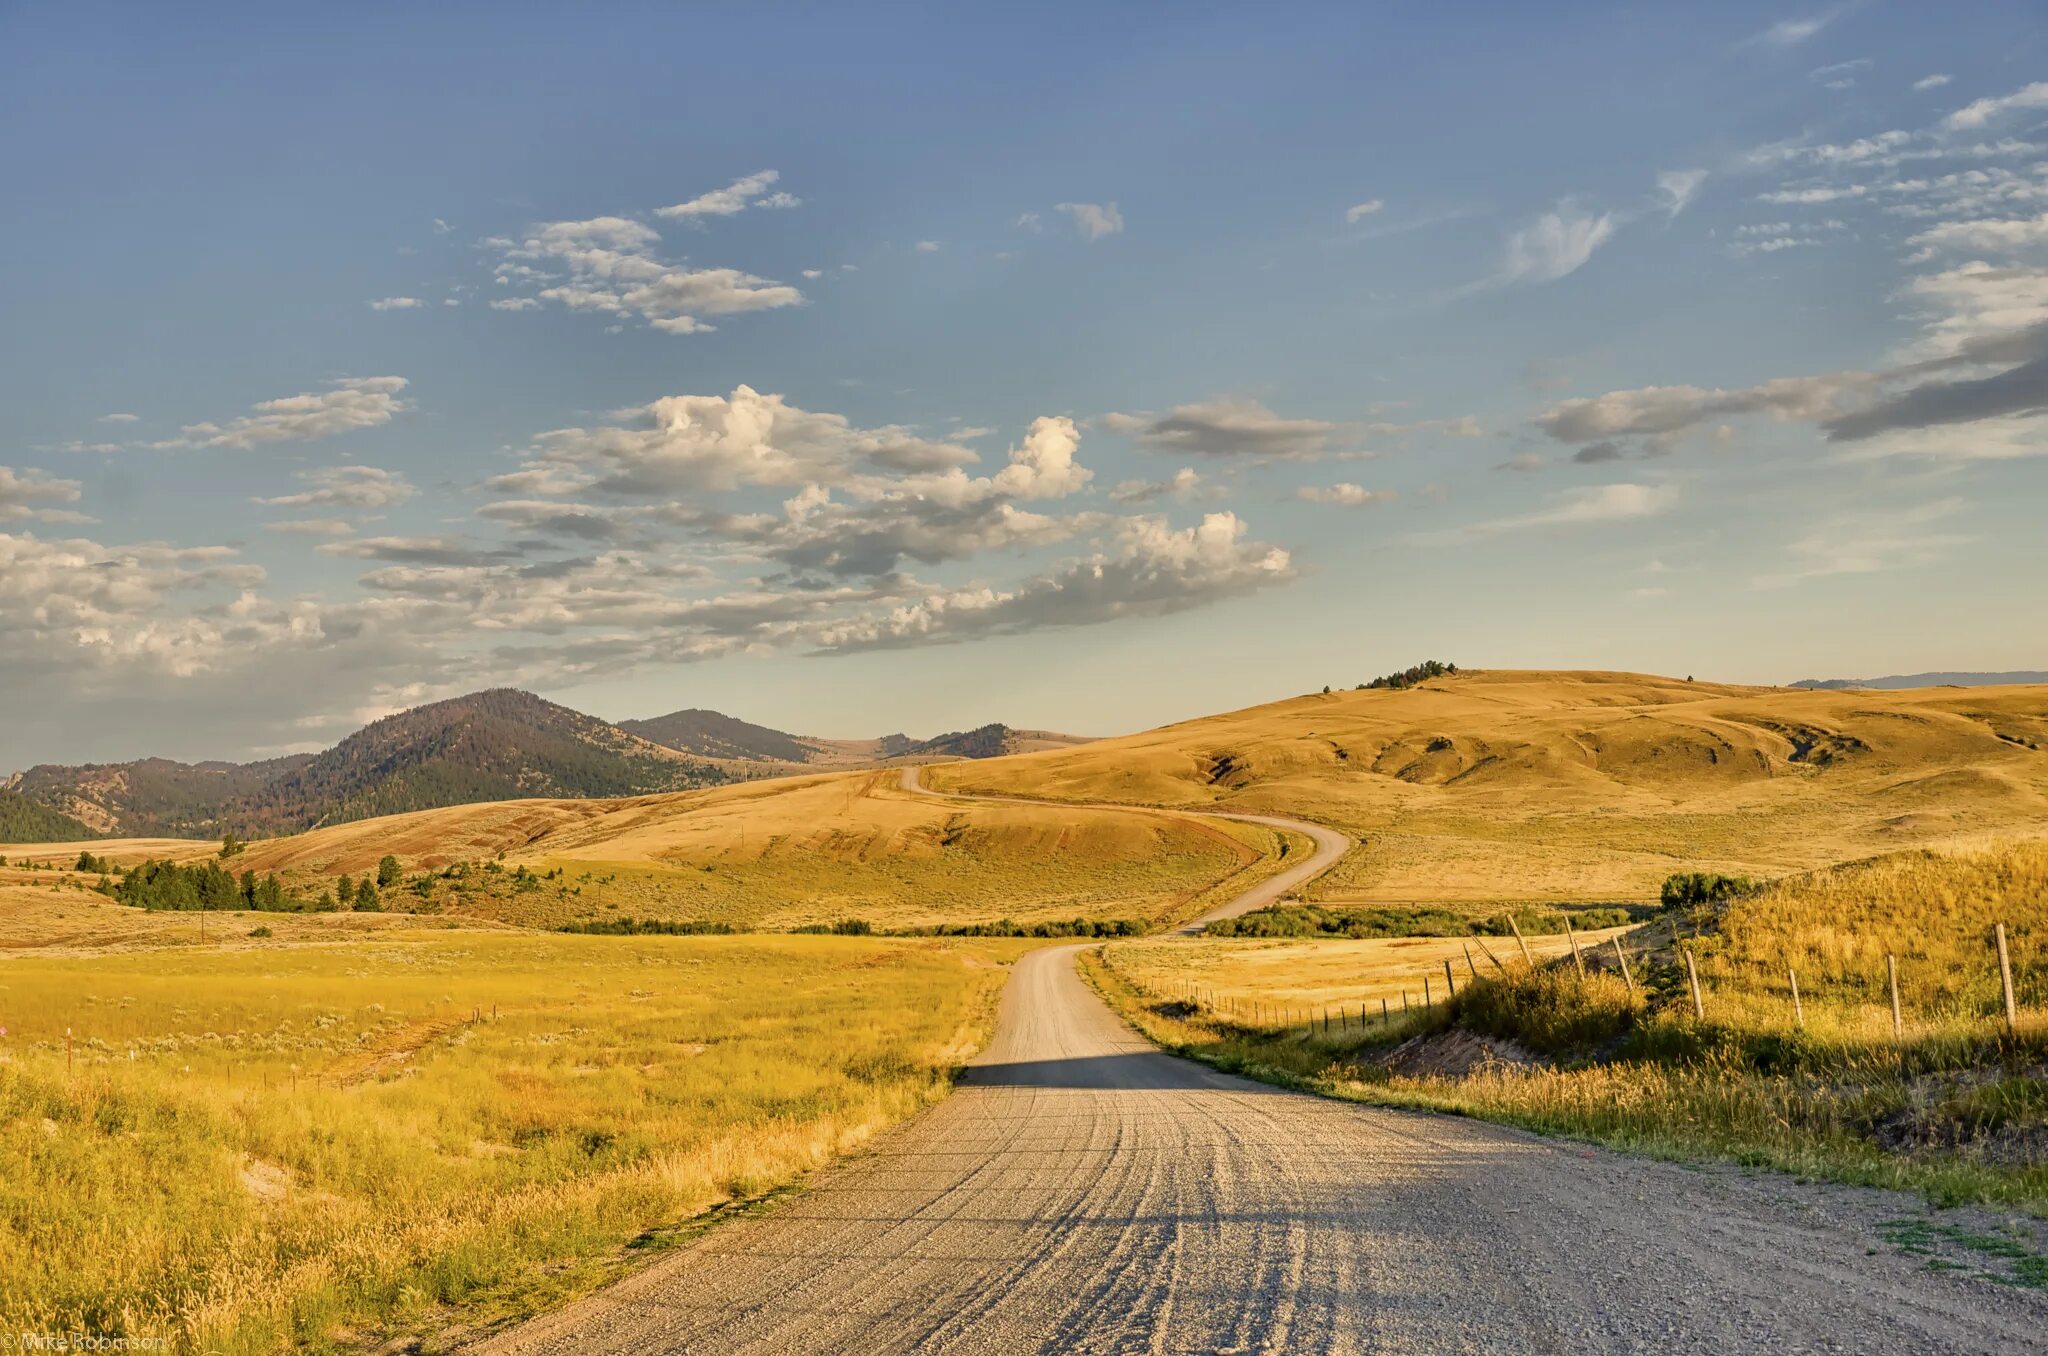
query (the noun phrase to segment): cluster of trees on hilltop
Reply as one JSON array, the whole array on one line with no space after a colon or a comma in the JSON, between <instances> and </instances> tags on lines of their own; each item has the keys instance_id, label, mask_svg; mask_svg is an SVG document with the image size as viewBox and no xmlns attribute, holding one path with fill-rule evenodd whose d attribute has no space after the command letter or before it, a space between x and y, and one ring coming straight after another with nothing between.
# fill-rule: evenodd
<instances>
[{"instance_id":1,"label":"cluster of trees on hilltop","mask_svg":"<svg viewBox=\"0 0 2048 1356\"><path fill-rule=\"evenodd\" d=\"M1426 661L1391 674L1385 675L1359 685L1361 690L1367 689L1378 690L1382 689L1403 690L1434 678L1453 675L1459 671L1456 664L1433 660Z\"/></svg>"},{"instance_id":2,"label":"cluster of trees on hilltop","mask_svg":"<svg viewBox=\"0 0 2048 1356\"><path fill-rule=\"evenodd\" d=\"M239 879L214 860L191 866L153 859L145 861L118 878L102 879L98 889L121 904L152 910L249 910L279 911L299 909L302 905L287 895L274 872L260 878L252 871L244 871Z\"/></svg>"}]
</instances>

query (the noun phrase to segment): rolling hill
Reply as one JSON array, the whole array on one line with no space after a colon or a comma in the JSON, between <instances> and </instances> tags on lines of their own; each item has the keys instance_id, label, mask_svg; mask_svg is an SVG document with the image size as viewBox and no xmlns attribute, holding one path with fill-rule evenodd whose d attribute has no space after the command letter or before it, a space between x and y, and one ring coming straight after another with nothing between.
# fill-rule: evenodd
<instances>
[{"instance_id":1,"label":"rolling hill","mask_svg":"<svg viewBox=\"0 0 2048 1356\"><path fill-rule=\"evenodd\" d=\"M996 757L1087 743L1087 738L1037 730L1020 730L998 723L920 740L899 733L866 740L840 740L798 735L750 723L710 710L688 709L649 719L620 721L619 728L674 750L709 758L788 765L778 771L812 770L833 767L870 767L902 761Z\"/></svg>"},{"instance_id":2,"label":"rolling hill","mask_svg":"<svg viewBox=\"0 0 2048 1356\"><path fill-rule=\"evenodd\" d=\"M1057 799L1264 810L1321 821L1359 836L1361 845L1310 891L1318 899L1371 901L1653 898L1665 874L1688 868L1770 876L1913 846L1972 843L1993 835L2048 836L2048 687L1839 692L1729 686L1625 673L1466 671L1403 689L1314 694L1064 750L934 768L925 778L933 787Z\"/></svg>"}]
</instances>

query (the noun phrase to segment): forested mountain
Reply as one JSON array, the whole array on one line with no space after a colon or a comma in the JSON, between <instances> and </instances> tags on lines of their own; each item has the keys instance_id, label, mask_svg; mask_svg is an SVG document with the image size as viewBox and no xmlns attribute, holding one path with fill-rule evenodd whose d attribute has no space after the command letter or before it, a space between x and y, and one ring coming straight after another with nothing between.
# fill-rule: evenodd
<instances>
[{"instance_id":1,"label":"forested mountain","mask_svg":"<svg viewBox=\"0 0 2048 1356\"><path fill-rule=\"evenodd\" d=\"M673 750L714 758L765 760L805 763L813 760L819 754L818 742L709 710L688 709L649 719L619 721L618 728Z\"/></svg>"},{"instance_id":2,"label":"forested mountain","mask_svg":"<svg viewBox=\"0 0 2048 1356\"><path fill-rule=\"evenodd\" d=\"M16 791L0 790L0 842L15 843L67 842L94 837L93 831L85 824L26 797Z\"/></svg>"},{"instance_id":3,"label":"forested mountain","mask_svg":"<svg viewBox=\"0 0 2048 1356\"><path fill-rule=\"evenodd\" d=\"M518 690L497 689L426 705L379 720L323 753L250 764L178 764L155 758L127 764L35 768L15 779L21 795L50 808L80 807L91 826L117 834L216 837L230 831L245 837L283 833L395 812L482 801L536 797L608 797L687 789L733 780L720 766L658 745L604 722Z\"/></svg>"}]
</instances>

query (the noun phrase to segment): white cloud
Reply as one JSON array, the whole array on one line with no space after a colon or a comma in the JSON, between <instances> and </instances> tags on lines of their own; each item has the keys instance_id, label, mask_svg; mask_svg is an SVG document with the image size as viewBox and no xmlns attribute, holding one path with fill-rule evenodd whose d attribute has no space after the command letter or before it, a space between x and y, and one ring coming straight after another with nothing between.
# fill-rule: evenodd
<instances>
[{"instance_id":1,"label":"white cloud","mask_svg":"<svg viewBox=\"0 0 2048 1356\"><path fill-rule=\"evenodd\" d=\"M1709 174L1703 169L1659 172L1656 179L1657 191L1668 219L1675 219L1695 197Z\"/></svg>"},{"instance_id":2,"label":"white cloud","mask_svg":"<svg viewBox=\"0 0 2048 1356\"><path fill-rule=\"evenodd\" d=\"M1777 49L1787 49L1803 43L1817 34L1839 17L1845 7L1839 5L1814 15L1789 17L1778 21L1738 43L1738 47L1756 46Z\"/></svg>"},{"instance_id":3,"label":"white cloud","mask_svg":"<svg viewBox=\"0 0 2048 1356\"><path fill-rule=\"evenodd\" d=\"M298 473L298 478L313 488L295 494L255 499L256 503L268 506L297 507L327 506L371 510L395 507L411 498L415 490L401 474L369 466L346 465L312 469Z\"/></svg>"},{"instance_id":4,"label":"white cloud","mask_svg":"<svg viewBox=\"0 0 2048 1356\"><path fill-rule=\"evenodd\" d=\"M1384 208L1383 199L1374 198L1353 205L1345 210L1344 219L1347 224L1354 224L1363 219L1379 212Z\"/></svg>"},{"instance_id":5,"label":"white cloud","mask_svg":"<svg viewBox=\"0 0 2048 1356\"><path fill-rule=\"evenodd\" d=\"M161 448L204 447L246 449L272 442L311 440L385 424L412 406L398 395L410 385L405 378L392 376L336 380L328 391L302 394L257 403L252 414L235 418L224 425L208 422L184 426L180 438L153 445Z\"/></svg>"},{"instance_id":6,"label":"white cloud","mask_svg":"<svg viewBox=\"0 0 2048 1356\"><path fill-rule=\"evenodd\" d=\"M657 209L655 215L666 218L684 218L723 217L737 215L750 207L777 209L799 206L801 200L785 192L768 192L780 177L777 171L768 169L741 178L726 187L671 206Z\"/></svg>"},{"instance_id":7,"label":"white cloud","mask_svg":"<svg viewBox=\"0 0 2048 1356\"><path fill-rule=\"evenodd\" d=\"M2048 247L2048 211L2031 218L2009 219L1984 219L1941 223L1908 238L1906 244L1919 247L1921 253L1915 257L1923 260L1943 251L2009 256Z\"/></svg>"},{"instance_id":8,"label":"white cloud","mask_svg":"<svg viewBox=\"0 0 2048 1356\"><path fill-rule=\"evenodd\" d=\"M542 304L537 299L528 297L513 297L493 300L488 305L493 309L510 312L538 310Z\"/></svg>"},{"instance_id":9,"label":"white cloud","mask_svg":"<svg viewBox=\"0 0 2048 1356\"><path fill-rule=\"evenodd\" d=\"M1481 534L1555 526L1571 526L1646 518L1660 515L1675 505L1680 493L1675 485L1649 485L1624 482L1562 491L1550 496L1546 507L1528 513L1472 524L1464 532Z\"/></svg>"},{"instance_id":10,"label":"white cloud","mask_svg":"<svg viewBox=\"0 0 2048 1356\"><path fill-rule=\"evenodd\" d=\"M775 309L803 303L799 289L732 268L688 269L666 263L651 253L660 236L646 225L618 216L542 224L505 251L496 271L500 283L544 284L537 295L572 310L642 318L650 327L665 333L690 334L714 329L698 317ZM566 277L549 269L567 269Z\"/></svg>"},{"instance_id":11,"label":"white cloud","mask_svg":"<svg viewBox=\"0 0 2048 1356\"><path fill-rule=\"evenodd\" d=\"M1912 89L1916 91L1926 91L1939 88L1948 85L1952 80L1952 76L1944 73L1931 74L1913 82Z\"/></svg>"},{"instance_id":12,"label":"white cloud","mask_svg":"<svg viewBox=\"0 0 2048 1356\"><path fill-rule=\"evenodd\" d=\"M1944 119L1943 126L1951 130L1965 130L1981 128L2011 112L2048 108L2048 82L2033 82L2010 94L1979 99L1951 113Z\"/></svg>"},{"instance_id":13,"label":"white cloud","mask_svg":"<svg viewBox=\"0 0 2048 1356\"><path fill-rule=\"evenodd\" d=\"M418 298L407 296L395 296L370 301L368 304L371 309L377 311L388 311L420 308L425 304Z\"/></svg>"},{"instance_id":14,"label":"white cloud","mask_svg":"<svg viewBox=\"0 0 2048 1356\"><path fill-rule=\"evenodd\" d=\"M1008 590L984 587L932 593L882 613L812 627L808 637L818 651L856 651L951 643L982 637L1170 614L1288 582L1296 576L1287 550L1245 541L1246 525L1232 513L1207 514L1199 526L1175 531L1164 518L1142 517L1121 520L1113 549Z\"/></svg>"},{"instance_id":15,"label":"white cloud","mask_svg":"<svg viewBox=\"0 0 2048 1356\"><path fill-rule=\"evenodd\" d=\"M1124 220L1115 201L1102 204L1078 202L1062 202L1055 205L1057 210L1068 213L1079 232L1091 241L1122 232L1124 228Z\"/></svg>"},{"instance_id":16,"label":"white cloud","mask_svg":"<svg viewBox=\"0 0 2048 1356\"><path fill-rule=\"evenodd\" d=\"M1092 477L1092 472L1074 461L1080 440L1074 421L1061 415L1036 418L1022 443L1010 453L1010 463L993 478L997 491L1016 498L1060 498L1078 492Z\"/></svg>"},{"instance_id":17,"label":"white cloud","mask_svg":"<svg viewBox=\"0 0 2048 1356\"><path fill-rule=\"evenodd\" d=\"M35 469L18 469L0 464L0 522L33 520L64 523L90 520L72 511L48 507L49 505L75 503L81 496L82 487L79 482L51 477L45 472Z\"/></svg>"},{"instance_id":18,"label":"white cloud","mask_svg":"<svg viewBox=\"0 0 2048 1356\"><path fill-rule=\"evenodd\" d=\"M929 254L938 252L941 248L940 242L928 239L917 241L915 248L917 252Z\"/></svg>"},{"instance_id":19,"label":"white cloud","mask_svg":"<svg viewBox=\"0 0 2048 1356\"><path fill-rule=\"evenodd\" d=\"M1294 498L1301 501L1350 507L1358 507L1391 502L1399 496L1393 490L1369 490L1355 483L1341 482L1326 487L1318 486L1299 486L1293 493Z\"/></svg>"},{"instance_id":20,"label":"white cloud","mask_svg":"<svg viewBox=\"0 0 2048 1356\"><path fill-rule=\"evenodd\" d=\"M1540 215L1534 222L1509 236L1498 272L1483 285L1553 282L1578 270L1613 236L1619 224L1613 213L1596 213L1582 207L1573 199L1563 199L1553 211Z\"/></svg>"},{"instance_id":21,"label":"white cloud","mask_svg":"<svg viewBox=\"0 0 2048 1356\"><path fill-rule=\"evenodd\" d=\"M337 518L317 518L311 519L283 520L266 524L266 530L280 534L333 537L350 535L354 529L348 521Z\"/></svg>"},{"instance_id":22,"label":"white cloud","mask_svg":"<svg viewBox=\"0 0 2048 1356\"><path fill-rule=\"evenodd\" d=\"M139 422L139 416L131 413L116 412L103 415L99 417L98 422L123 424Z\"/></svg>"},{"instance_id":23,"label":"white cloud","mask_svg":"<svg viewBox=\"0 0 2048 1356\"><path fill-rule=\"evenodd\" d=\"M1955 516L1968 506L1962 499L1948 498L1897 511L1845 513L1830 517L1786 545L1791 562L1786 568L1757 576L1753 582L1759 588L1782 588L1810 579L1844 575L1858 575L1935 564L1952 548L1975 539L1967 534L1929 530L1931 525Z\"/></svg>"}]
</instances>

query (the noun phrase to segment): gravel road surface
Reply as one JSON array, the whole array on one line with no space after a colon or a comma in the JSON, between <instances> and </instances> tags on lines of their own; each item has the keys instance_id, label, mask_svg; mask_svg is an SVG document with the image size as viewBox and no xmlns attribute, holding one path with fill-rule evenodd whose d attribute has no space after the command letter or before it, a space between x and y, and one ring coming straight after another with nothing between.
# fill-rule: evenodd
<instances>
[{"instance_id":1,"label":"gravel road surface","mask_svg":"<svg viewBox=\"0 0 2048 1356\"><path fill-rule=\"evenodd\" d=\"M1917 1197L1649 1161L1454 1118L1362 1107L1250 1083L1159 1052L1114 1015L1074 972L1074 946L1027 955L1006 988L995 1038L950 1098L772 1208L733 1221L612 1288L483 1342L489 1353L1192 1352L2038 1352L2048 1348L2048 1295L1983 1278L1979 1265L1940 1271L1889 1243L1880 1226L1927 1214ZM1983 1231L2001 1222L1978 1212L1947 1212L1939 1220Z\"/></svg>"}]
</instances>

